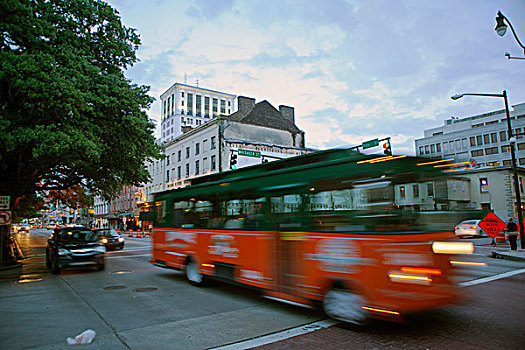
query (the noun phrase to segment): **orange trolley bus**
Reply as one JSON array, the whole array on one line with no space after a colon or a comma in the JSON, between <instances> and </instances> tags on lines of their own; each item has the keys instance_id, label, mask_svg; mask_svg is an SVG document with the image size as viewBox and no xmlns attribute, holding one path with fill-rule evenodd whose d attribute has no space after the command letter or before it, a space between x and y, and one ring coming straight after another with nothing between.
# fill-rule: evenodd
<instances>
[{"instance_id":1,"label":"orange trolley bus","mask_svg":"<svg viewBox=\"0 0 525 350\"><path fill-rule=\"evenodd\" d=\"M159 193L155 195L152 263L158 266L183 270L191 284L199 285L211 278L260 289L268 298L310 306L322 304L329 317L360 325L370 318L401 320L404 314L438 307L458 300L457 284L454 278L463 254L472 254L472 243L452 241L454 224L460 220L458 213L444 210L445 202L439 203L446 194L446 181L440 169L426 160L414 157L365 155L349 149L333 149L193 179L191 186Z\"/></svg>"}]
</instances>

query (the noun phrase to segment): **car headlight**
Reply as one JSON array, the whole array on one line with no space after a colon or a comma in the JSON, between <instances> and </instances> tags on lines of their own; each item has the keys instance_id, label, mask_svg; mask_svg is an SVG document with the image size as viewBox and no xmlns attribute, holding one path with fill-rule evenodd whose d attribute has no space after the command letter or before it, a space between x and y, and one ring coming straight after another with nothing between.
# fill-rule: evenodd
<instances>
[{"instance_id":1,"label":"car headlight","mask_svg":"<svg viewBox=\"0 0 525 350\"><path fill-rule=\"evenodd\" d=\"M124 238L123 237L119 237L118 240L120 242L124 242Z\"/></svg>"},{"instance_id":2,"label":"car headlight","mask_svg":"<svg viewBox=\"0 0 525 350\"><path fill-rule=\"evenodd\" d=\"M101 245L97 247L94 250L98 252L105 253L106 251L106 250L105 246Z\"/></svg>"},{"instance_id":3,"label":"car headlight","mask_svg":"<svg viewBox=\"0 0 525 350\"><path fill-rule=\"evenodd\" d=\"M70 254L70 251L66 249L60 248L58 250L58 255L62 255L61 256Z\"/></svg>"},{"instance_id":4,"label":"car headlight","mask_svg":"<svg viewBox=\"0 0 525 350\"><path fill-rule=\"evenodd\" d=\"M105 238L102 238L100 242L104 244L105 244L109 241Z\"/></svg>"}]
</instances>

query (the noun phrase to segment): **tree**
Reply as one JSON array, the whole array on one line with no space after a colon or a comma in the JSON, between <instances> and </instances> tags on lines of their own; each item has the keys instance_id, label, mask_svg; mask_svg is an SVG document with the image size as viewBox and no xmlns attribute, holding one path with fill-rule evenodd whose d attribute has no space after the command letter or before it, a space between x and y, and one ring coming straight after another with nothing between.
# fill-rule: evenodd
<instances>
[{"instance_id":1,"label":"tree","mask_svg":"<svg viewBox=\"0 0 525 350\"><path fill-rule=\"evenodd\" d=\"M149 87L134 84L124 76L124 71L137 61L136 52L141 41L136 31L123 25L117 11L104 2L96 0L0 0L0 114L0 195L9 195L13 204L21 196L29 197L40 190L66 190L79 183L92 194L112 195L125 185L137 185L148 181L149 176L144 166L146 160L160 157L160 148L155 144L154 125L149 121L146 112L154 99L148 95Z\"/></svg>"}]
</instances>

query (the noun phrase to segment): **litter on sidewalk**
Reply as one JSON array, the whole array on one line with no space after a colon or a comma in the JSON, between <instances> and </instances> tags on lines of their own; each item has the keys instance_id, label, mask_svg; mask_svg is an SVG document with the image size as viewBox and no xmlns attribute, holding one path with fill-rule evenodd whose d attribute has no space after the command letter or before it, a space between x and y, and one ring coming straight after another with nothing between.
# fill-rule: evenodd
<instances>
[{"instance_id":1,"label":"litter on sidewalk","mask_svg":"<svg viewBox=\"0 0 525 350\"><path fill-rule=\"evenodd\" d=\"M68 345L69 345L90 344L96 336L96 332L94 330L88 329L83 332L75 337L75 338L68 337L66 340Z\"/></svg>"}]
</instances>

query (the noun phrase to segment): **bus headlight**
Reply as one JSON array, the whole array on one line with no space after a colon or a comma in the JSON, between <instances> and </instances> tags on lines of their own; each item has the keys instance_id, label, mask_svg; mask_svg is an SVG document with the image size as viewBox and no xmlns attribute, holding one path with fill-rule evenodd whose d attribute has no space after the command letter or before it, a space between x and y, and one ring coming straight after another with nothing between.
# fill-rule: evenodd
<instances>
[{"instance_id":1,"label":"bus headlight","mask_svg":"<svg viewBox=\"0 0 525 350\"><path fill-rule=\"evenodd\" d=\"M474 245L470 242L434 242L432 245L432 249L434 253L439 254L472 254L474 251Z\"/></svg>"}]
</instances>

